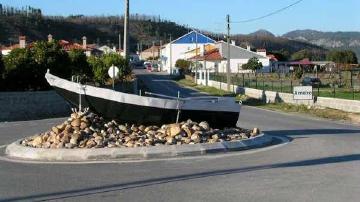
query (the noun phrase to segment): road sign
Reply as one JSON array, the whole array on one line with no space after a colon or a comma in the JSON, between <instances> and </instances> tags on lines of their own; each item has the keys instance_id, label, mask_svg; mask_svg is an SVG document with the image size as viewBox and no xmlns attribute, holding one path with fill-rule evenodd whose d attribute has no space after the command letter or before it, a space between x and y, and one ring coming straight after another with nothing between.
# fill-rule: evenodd
<instances>
[{"instance_id":1,"label":"road sign","mask_svg":"<svg viewBox=\"0 0 360 202\"><path fill-rule=\"evenodd\" d=\"M293 99L296 100L313 100L313 96L312 92L313 92L312 86L295 86L293 89Z\"/></svg>"},{"instance_id":2,"label":"road sign","mask_svg":"<svg viewBox=\"0 0 360 202\"><path fill-rule=\"evenodd\" d=\"M118 78L118 75L119 71L118 67L117 67L113 65L109 68L108 73L109 77L113 79L116 78Z\"/></svg>"}]
</instances>

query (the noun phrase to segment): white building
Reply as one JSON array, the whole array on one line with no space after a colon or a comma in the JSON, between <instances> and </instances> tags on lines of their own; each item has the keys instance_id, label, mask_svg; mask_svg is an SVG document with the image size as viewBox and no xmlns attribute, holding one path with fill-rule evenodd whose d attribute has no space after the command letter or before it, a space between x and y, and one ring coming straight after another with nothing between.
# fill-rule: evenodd
<instances>
[{"instance_id":1,"label":"white building","mask_svg":"<svg viewBox=\"0 0 360 202\"><path fill-rule=\"evenodd\" d=\"M249 60L250 59L255 57L256 58L262 63L263 67L262 71L266 72L269 68L270 62L269 58L266 55L266 50L262 49L261 49L256 52L251 51L250 46L247 47L247 49L237 46L233 44L230 44L230 69L231 73L240 73L245 71L242 69L242 65L247 64ZM221 56L225 58L229 57L228 56L228 51L227 44L228 43L221 41L216 44L216 46L219 50ZM218 69L214 71L222 72L226 72L227 60L222 60L218 66Z\"/></svg>"},{"instance_id":2,"label":"white building","mask_svg":"<svg viewBox=\"0 0 360 202\"><path fill-rule=\"evenodd\" d=\"M180 59L189 59L185 57L189 57L187 52L194 49L202 47L205 45L210 44L214 44L215 42L214 40L196 31L192 31L187 34L167 44L162 47L160 53L160 57L162 69L162 71L165 71L171 74L175 69L175 65L177 60Z\"/></svg>"},{"instance_id":3,"label":"white building","mask_svg":"<svg viewBox=\"0 0 360 202\"><path fill-rule=\"evenodd\" d=\"M114 47L112 48L106 45L104 45L100 47L97 49L103 52L103 54L116 53L117 53L116 47Z\"/></svg>"},{"instance_id":4,"label":"white building","mask_svg":"<svg viewBox=\"0 0 360 202\"><path fill-rule=\"evenodd\" d=\"M227 65L228 49L226 42L221 41L216 43L213 50L207 50L189 59L189 60L198 62L200 67L198 68L212 72L226 73L227 69ZM230 73L247 73L252 71L250 70L243 70L242 67L244 64L248 63L249 59L255 57L262 63L263 67L260 71L266 72L270 71L270 59L266 55L266 50L260 49L256 52L251 51L249 46L247 49L237 46L233 42L230 46Z\"/></svg>"}]
</instances>

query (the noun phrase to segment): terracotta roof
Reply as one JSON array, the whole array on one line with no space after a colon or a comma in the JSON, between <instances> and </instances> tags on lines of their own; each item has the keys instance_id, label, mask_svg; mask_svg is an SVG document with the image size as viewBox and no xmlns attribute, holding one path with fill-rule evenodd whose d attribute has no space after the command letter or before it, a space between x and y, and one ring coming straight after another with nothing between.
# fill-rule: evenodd
<instances>
[{"instance_id":1,"label":"terracotta roof","mask_svg":"<svg viewBox=\"0 0 360 202\"><path fill-rule=\"evenodd\" d=\"M15 44L10 46L4 47L0 48L3 50L12 50L20 47L20 45L19 44Z\"/></svg>"},{"instance_id":2,"label":"terracotta roof","mask_svg":"<svg viewBox=\"0 0 360 202\"><path fill-rule=\"evenodd\" d=\"M310 58L305 58L299 61L290 62L291 65L312 65L313 63L308 59Z\"/></svg>"},{"instance_id":3,"label":"terracotta roof","mask_svg":"<svg viewBox=\"0 0 360 202\"><path fill-rule=\"evenodd\" d=\"M203 56L199 55L195 56L189 59L192 60L200 60L213 61L217 61L225 59L221 56L221 55L219 51L219 49L212 49L212 50L205 52L205 54Z\"/></svg>"},{"instance_id":4,"label":"terracotta roof","mask_svg":"<svg viewBox=\"0 0 360 202\"><path fill-rule=\"evenodd\" d=\"M278 61L278 59L275 55L271 54L268 54L267 56L270 60L274 61Z\"/></svg>"},{"instance_id":5,"label":"terracotta roof","mask_svg":"<svg viewBox=\"0 0 360 202\"><path fill-rule=\"evenodd\" d=\"M60 40L59 43L65 51L69 51L75 49L84 50L83 46L81 45L83 44L76 43L72 43L68 41L64 40ZM88 44L86 48L86 50L90 50L95 49L96 45L94 44Z\"/></svg>"},{"instance_id":6,"label":"terracotta roof","mask_svg":"<svg viewBox=\"0 0 360 202\"><path fill-rule=\"evenodd\" d=\"M160 50L160 46L153 46L149 48L141 52L146 52L159 51Z\"/></svg>"}]
</instances>

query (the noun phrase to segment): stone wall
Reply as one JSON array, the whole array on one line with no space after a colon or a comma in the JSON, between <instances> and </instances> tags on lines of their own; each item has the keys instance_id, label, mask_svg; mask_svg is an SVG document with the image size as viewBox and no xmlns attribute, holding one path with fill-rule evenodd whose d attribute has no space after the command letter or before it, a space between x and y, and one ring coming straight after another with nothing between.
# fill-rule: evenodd
<instances>
[{"instance_id":1,"label":"stone wall","mask_svg":"<svg viewBox=\"0 0 360 202\"><path fill-rule=\"evenodd\" d=\"M70 105L60 96L54 91L40 91L38 92L0 92L0 122L9 121L29 120L46 118L59 117L65 116L69 114L70 110Z\"/></svg>"},{"instance_id":2,"label":"stone wall","mask_svg":"<svg viewBox=\"0 0 360 202\"><path fill-rule=\"evenodd\" d=\"M265 100L267 103L282 102L293 104L302 104L310 106L331 108L340 110L348 112L360 113L360 101L355 100L351 100L332 98L322 97L318 97L314 100L293 100L293 94L285 93L270 91L266 91L257 89L240 87L242 86L231 85L230 90L231 91L237 94L244 94L250 97ZM217 89L227 90L227 84L225 83L209 80L207 85L214 87L219 88ZM200 81L197 82L200 83Z\"/></svg>"}]
</instances>

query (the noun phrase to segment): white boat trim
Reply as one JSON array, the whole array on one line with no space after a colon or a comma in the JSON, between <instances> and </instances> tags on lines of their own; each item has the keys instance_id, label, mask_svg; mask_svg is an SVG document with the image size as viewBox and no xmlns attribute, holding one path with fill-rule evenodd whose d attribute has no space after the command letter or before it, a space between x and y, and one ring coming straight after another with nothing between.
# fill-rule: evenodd
<instances>
[{"instance_id":1,"label":"white boat trim","mask_svg":"<svg viewBox=\"0 0 360 202\"><path fill-rule=\"evenodd\" d=\"M115 91L110 89L100 88L87 85L82 85L80 90L79 83L72 82L53 75L48 71L45 76L45 77L50 85L59 88L79 94L86 95L99 98L127 104L143 106L159 108L164 109L178 109L178 102L180 102L180 109L183 110L213 111L234 112L240 112L241 105L236 103L234 98L228 97L219 97L217 101L211 100L193 99L195 100L181 100L167 99L151 97L141 96L133 94L129 94Z\"/></svg>"}]
</instances>

